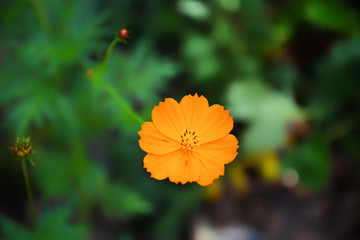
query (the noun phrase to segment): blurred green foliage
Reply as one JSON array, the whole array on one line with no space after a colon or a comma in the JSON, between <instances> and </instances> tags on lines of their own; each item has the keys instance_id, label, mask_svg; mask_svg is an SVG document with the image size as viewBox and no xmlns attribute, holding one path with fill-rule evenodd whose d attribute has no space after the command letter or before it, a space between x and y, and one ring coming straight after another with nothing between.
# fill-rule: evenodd
<instances>
[{"instance_id":1,"label":"blurred green foliage","mask_svg":"<svg viewBox=\"0 0 360 240\"><path fill-rule=\"evenodd\" d=\"M329 149L325 142L319 137L313 137L306 142L301 144L294 150L287 154L283 162L283 169L295 169L299 172L300 183L309 190L317 190L325 186L329 178L330 172L330 164L329 160L331 156L330 157Z\"/></svg>"},{"instance_id":2,"label":"blurred green foliage","mask_svg":"<svg viewBox=\"0 0 360 240\"><path fill-rule=\"evenodd\" d=\"M240 142L239 159L248 154L256 154L266 151L283 151L281 166L283 170L294 169L299 173L300 185L311 191L317 191L326 187L332 168L331 161L335 148L355 156L359 155L359 113L360 101L358 96L360 69L359 7L354 1L322 0L288 1L241 0L117 1L59 0L4 1L0 3L0 84L1 140L0 185L4 191L4 203L24 190L18 173L19 163L12 160L6 147L11 145L16 136L31 136L36 153L36 168L31 171L39 213L38 226L32 230L22 226L28 224L23 216L12 216L12 209L1 209L9 218L2 217L1 224L4 239L89 239L96 218L121 220L119 230L111 233L118 239L180 239L184 221L203 201L201 188L192 184L181 186L151 179L142 167L143 153L137 144L139 125L90 75L94 74L105 82L145 119L150 120L152 107L167 96L179 100L186 94L196 92L206 96L211 104L220 103L230 110L235 122L235 134ZM131 37L126 45L117 45L106 64L102 65L106 49L119 27L128 27ZM291 130L292 123L299 123L308 127L310 131ZM11 217L22 220L17 223L10 221ZM6 186L7 182L14 182L13 186ZM237 160L232 164L242 164Z\"/></svg>"},{"instance_id":3,"label":"blurred green foliage","mask_svg":"<svg viewBox=\"0 0 360 240\"><path fill-rule=\"evenodd\" d=\"M35 240L58 239L65 239L77 240L88 239L86 228L85 224L74 224L69 221L71 214L71 208L68 206L62 207L52 210L46 210L42 215L38 222L38 223L33 232L5 218L1 218L1 224L4 235L4 239L12 240L19 239Z\"/></svg>"},{"instance_id":4,"label":"blurred green foliage","mask_svg":"<svg viewBox=\"0 0 360 240\"><path fill-rule=\"evenodd\" d=\"M246 151L256 151L260 152L272 149L279 149L285 145L287 133L287 125L291 122L303 118L302 113L290 97L270 89L262 81L249 79L249 80L244 79L240 81L235 81L229 86L228 97L229 107L235 119L247 121L251 124L247 130L243 137L243 149Z\"/></svg>"}]
</instances>

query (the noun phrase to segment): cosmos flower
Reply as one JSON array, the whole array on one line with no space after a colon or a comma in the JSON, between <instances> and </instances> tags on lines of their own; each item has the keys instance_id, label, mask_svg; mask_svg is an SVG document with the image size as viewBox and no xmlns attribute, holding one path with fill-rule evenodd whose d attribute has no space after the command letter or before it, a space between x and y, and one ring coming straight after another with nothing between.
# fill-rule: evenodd
<instances>
[{"instance_id":1,"label":"cosmos flower","mask_svg":"<svg viewBox=\"0 0 360 240\"><path fill-rule=\"evenodd\" d=\"M142 124L142 128L139 132L140 137L139 144L142 149L148 153L144 159L144 166L154 179L161 180L168 178L171 182L184 184L188 182L196 182L203 186L209 185L216 179L224 174L224 165L233 161L237 155L238 141L234 135L229 134L233 127L233 119L229 114L229 110L224 110L224 107L216 104L209 107L207 99L203 96L199 97L196 93L194 96L190 95L183 97L180 103L171 98L166 98L164 102L160 102L159 106L155 106L152 112L152 118L153 122L146 122Z\"/></svg>"}]
</instances>

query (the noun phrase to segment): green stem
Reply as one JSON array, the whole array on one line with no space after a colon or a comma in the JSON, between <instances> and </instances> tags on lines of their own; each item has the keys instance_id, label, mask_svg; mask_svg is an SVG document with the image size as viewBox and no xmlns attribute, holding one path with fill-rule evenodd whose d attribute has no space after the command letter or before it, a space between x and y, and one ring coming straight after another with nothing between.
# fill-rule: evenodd
<instances>
[{"instance_id":1,"label":"green stem","mask_svg":"<svg viewBox=\"0 0 360 240\"><path fill-rule=\"evenodd\" d=\"M35 227L36 223L35 222L35 211L34 204L33 200L31 187L27 170L26 161L26 159L23 159L22 162L22 168L24 176L26 186L27 196L28 194L28 199L30 210L31 221L33 226Z\"/></svg>"},{"instance_id":2,"label":"green stem","mask_svg":"<svg viewBox=\"0 0 360 240\"><path fill-rule=\"evenodd\" d=\"M109 84L101 78L102 75L105 69L105 67L112 52L115 46L120 40L116 37L111 43L107 49L104 59L101 64L100 71L100 73L97 78L97 81L102 83L104 88L110 96L112 96L118 105L123 109L137 122L141 125L144 121L129 105L117 91Z\"/></svg>"},{"instance_id":3,"label":"green stem","mask_svg":"<svg viewBox=\"0 0 360 240\"><path fill-rule=\"evenodd\" d=\"M110 56L114 48L118 41L118 38L115 38L111 43L107 49L104 59L102 63L102 68L104 68L107 63Z\"/></svg>"},{"instance_id":4,"label":"green stem","mask_svg":"<svg viewBox=\"0 0 360 240\"><path fill-rule=\"evenodd\" d=\"M112 96L119 106L123 108L132 118L140 124L140 125L144 123L144 120L134 111L120 95L113 87L105 82L104 81L104 86L106 91Z\"/></svg>"},{"instance_id":5,"label":"green stem","mask_svg":"<svg viewBox=\"0 0 360 240\"><path fill-rule=\"evenodd\" d=\"M71 135L70 145L71 149L71 153L74 164L74 167L75 171L79 173L83 173L88 165L88 157L85 150L84 144L79 133L75 131L73 131ZM76 192L78 198L81 203L79 209L79 217L81 221L82 222L86 223L90 223L92 221L91 216L91 206L89 200L86 196L87 196L82 185L80 184L79 190L77 191Z\"/></svg>"},{"instance_id":6,"label":"green stem","mask_svg":"<svg viewBox=\"0 0 360 240\"><path fill-rule=\"evenodd\" d=\"M42 28L43 32L48 33L52 30L51 29L49 17L45 6L43 0L30 0L33 4L35 8L38 19Z\"/></svg>"}]
</instances>

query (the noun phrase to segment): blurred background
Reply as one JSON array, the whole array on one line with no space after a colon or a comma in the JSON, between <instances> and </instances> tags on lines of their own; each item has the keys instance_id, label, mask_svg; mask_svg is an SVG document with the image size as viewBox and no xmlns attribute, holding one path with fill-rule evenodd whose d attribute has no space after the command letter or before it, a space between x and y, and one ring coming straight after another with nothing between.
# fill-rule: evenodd
<instances>
[{"instance_id":1,"label":"blurred background","mask_svg":"<svg viewBox=\"0 0 360 240\"><path fill-rule=\"evenodd\" d=\"M360 2L356 0L207 0L155 0L149 1L131 0L111 1L89 0L0 0L0 240L92 239L97 240L188 240L354 240L360 237L360 125L360 26ZM100 71L102 79L145 119L150 121L152 108L168 96L180 101L184 95L197 93L205 96L211 104L219 103L229 109L235 123L232 133L239 138L239 156L226 166L225 175L208 187L200 187L195 183L183 185L152 179L143 167L144 152L138 147L140 125L107 93L91 77ZM37 167L28 166L34 196L37 227L31 227L26 191L20 161L10 154L9 147L15 143L16 136L30 136L36 153L32 157ZM114 33L122 26L130 30L129 44L117 44L106 66L101 64L108 46L115 37Z\"/></svg>"}]
</instances>

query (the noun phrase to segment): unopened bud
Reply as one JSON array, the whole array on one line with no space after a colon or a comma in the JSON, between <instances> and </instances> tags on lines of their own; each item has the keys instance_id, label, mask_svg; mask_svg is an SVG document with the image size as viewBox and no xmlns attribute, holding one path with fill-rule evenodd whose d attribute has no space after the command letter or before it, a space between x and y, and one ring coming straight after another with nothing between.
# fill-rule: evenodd
<instances>
[{"instance_id":1,"label":"unopened bud","mask_svg":"<svg viewBox=\"0 0 360 240\"><path fill-rule=\"evenodd\" d=\"M128 39L129 35L129 32L126 28L122 28L118 30L118 36L119 38L124 40Z\"/></svg>"},{"instance_id":2,"label":"unopened bud","mask_svg":"<svg viewBox=\"0 0 360 240\"><path fill-rule=\"evenodd\" d=\"M18 158L22 158L26 157L30 154L32 153L32 145L30 137L24 138L26 137L17 137L16 140L16 144L11 147L10 148L12 152L12 154L18 157Z\"/></svg>"}]
</instances>

